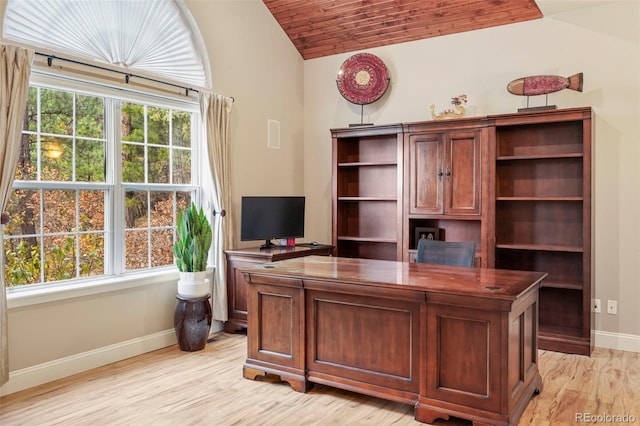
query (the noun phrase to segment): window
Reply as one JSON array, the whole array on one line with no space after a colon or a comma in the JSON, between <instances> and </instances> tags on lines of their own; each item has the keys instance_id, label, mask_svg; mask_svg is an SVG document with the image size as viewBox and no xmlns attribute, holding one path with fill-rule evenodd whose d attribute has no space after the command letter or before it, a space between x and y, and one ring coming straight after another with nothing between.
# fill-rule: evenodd
<instances>
[{"instance_id":1,"label":"window","mask_svg":"<svg viewBox=\"0 0 640 426\"><path fill-rule=\"evenodd\" d=\"M24 119L20 154L13 191L6 210L12 219L5 227L4 249L6 254L5 275L8 287L119 275L173 264L172 249L177 212L199 196L198 164L191 160L196 159L198 107L196 103L132 94L123 96L123 92L76 82L48 84L49 79L42 78L43 83L32 81Z\"/></svg>"}]
</instances>

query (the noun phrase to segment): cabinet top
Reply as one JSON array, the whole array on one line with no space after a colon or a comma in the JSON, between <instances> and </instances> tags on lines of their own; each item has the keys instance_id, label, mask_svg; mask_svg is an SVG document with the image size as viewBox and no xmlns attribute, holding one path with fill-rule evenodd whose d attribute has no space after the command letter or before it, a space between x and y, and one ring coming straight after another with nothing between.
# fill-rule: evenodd
<instances>
[{"instance_id":1,"label":"cabinet top","mask_svg":"<svg viewBox=\"0 0 640 426\"><path fill-rule=\"evenodd\" d=\"M333 136L340 136L341 134L345 134L351 137L354 136L364 136L387 135L402 132L402 124L398 123L399 124L373 125L356 126L347 128L334 128L330 129Z\"/></svg>"},{"instance_id":2,"label":"cabinet top","mask_svg":"<svg viewBox=\"0 0 640 426\"><path fill-rule=\"evenodd\" d=\"M588 119L593 117L593 112L590 106L546 110L540 110L478 116L441 120L430 120L382 125L330 129L333 137L359 137L381 135L387 135L397 133L446 129L451 128L461 129L462 128L483 127L507 124L546 122Z\"/></svg>"},{"instance_id":3,"label":"cabinet top","mask_svg":"<svg viewBox=\"0 0 640 426\"><path fill-rule=\"evenodd\" d=\"M520 122L528 124L533 123L538 123L562 121L570 121L586 119L591 119L593 116L593 111L590 106L582 107L560 109L537 111L529 111L507 114L489 115L490 125L513 124L517 124Z\"/></svg>"}]
</instances>

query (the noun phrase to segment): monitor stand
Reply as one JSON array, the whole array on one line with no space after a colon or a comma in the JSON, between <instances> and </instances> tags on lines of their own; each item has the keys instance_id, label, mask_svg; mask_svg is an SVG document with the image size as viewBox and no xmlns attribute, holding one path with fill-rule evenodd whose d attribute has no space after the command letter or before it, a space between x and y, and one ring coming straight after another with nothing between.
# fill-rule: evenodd
<instances>
[{"instance_id":1,"label":"monitor stand","mask_svg":"<svg viewBox=\"0 0 640 426\"><path fill-rule=\"evenodd\" d=\"M265 243L259 247L261 250L264 249L268 249L278 247L273 243L272 243L270 239L269 240L265 240Z\"/></svg>"}]
</instances>

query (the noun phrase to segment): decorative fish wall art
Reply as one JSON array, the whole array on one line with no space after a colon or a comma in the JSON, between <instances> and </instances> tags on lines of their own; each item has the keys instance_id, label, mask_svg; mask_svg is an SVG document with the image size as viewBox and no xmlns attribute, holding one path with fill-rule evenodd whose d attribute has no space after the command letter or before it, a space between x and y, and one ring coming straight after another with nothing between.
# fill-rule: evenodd
<instances>
[{"instance_id":1,"label":"decorative fish wall art","mask_svg":"<svg viewBox=\"0 0 640 426\"><path fill-rule=\"evenodd\" d=\"M527 96L531 96L547 94L567 89L582 92L583 86L583 73L578 73L568 77L564 77L555 75L540 75L524 77L511 81L507 86L507 90L514 95Z\"/></svg>"},{"instance_id":2,"label":"decorative fish wall art","mask_svg":"<svg viewBox=\"0 0 640 426\"><path fill-rule=\"evenodd\" d=\"M519 112L543 109L556 109L555 105L529 108L529 96L546 95L548 100L548 94L560 91L566 89L582 92L583 88L583 73L578 73L568 77L564 77L555 75L542 75L528 76L511 81L507 86L507 90L512 94L522 96L527 96L527 108L518 109Z\"/></svg>"}]
</instances>

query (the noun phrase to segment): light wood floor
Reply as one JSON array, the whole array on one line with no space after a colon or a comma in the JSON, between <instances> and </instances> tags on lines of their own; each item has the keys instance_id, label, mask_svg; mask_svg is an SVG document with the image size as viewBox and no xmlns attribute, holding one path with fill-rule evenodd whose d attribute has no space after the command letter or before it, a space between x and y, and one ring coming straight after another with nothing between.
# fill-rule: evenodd
<instances>
[{"instance_id":1,"label":"light wood floor","mask_svg":"<svg viewBox=\"0 0 640 426\"><path fill-rule=\"evenodd\" d=\"M101 426L112 425L310 425L420 425L413 418L413 407L317 385L307 394L294 392L287 384L268 377L263 380L253 381L242 378L242 367L246 354L246 336L222 334L202 351L190 353L180 351L176 346L163 349L0 398L0 424L4 426L83 425ZM540 351L540 368L544 383L543 392L532 399L522 417L519 424L542 425L577 425L576 413L589 413L593 415L635 415L635 423L640 425L640 353L626 352L597 348L591 358L544 351ZM447 422L438 420L437 425L470 425L465 421L453 418Z\"/></svg>"}]
</instances>

